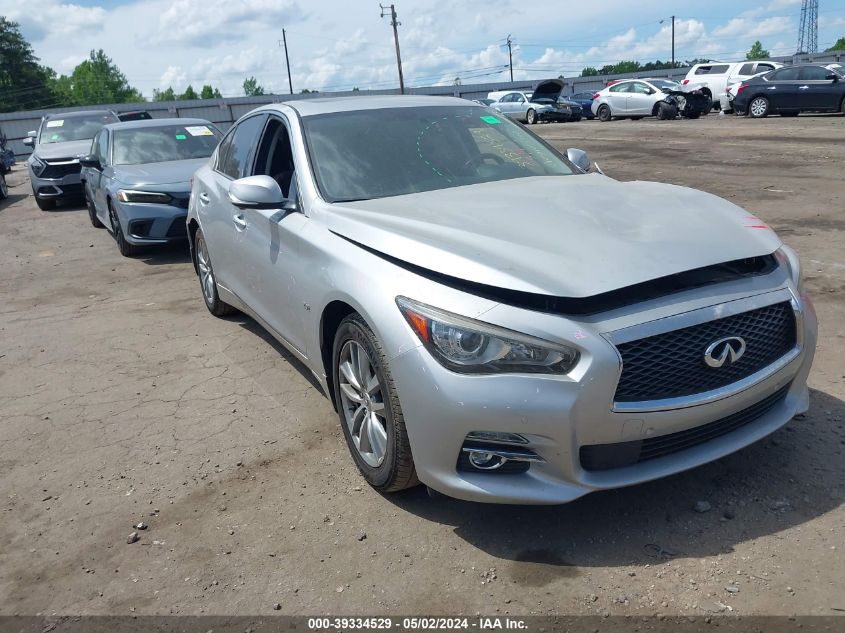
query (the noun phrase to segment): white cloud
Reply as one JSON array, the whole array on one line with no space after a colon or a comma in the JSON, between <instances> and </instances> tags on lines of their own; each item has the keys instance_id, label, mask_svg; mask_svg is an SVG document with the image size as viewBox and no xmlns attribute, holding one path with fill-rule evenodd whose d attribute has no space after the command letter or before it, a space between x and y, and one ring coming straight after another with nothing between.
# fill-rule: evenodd
<instances>
[{"instance_id":1,"label":"white cloud","mask_svg":"<svg viewBox=\"0 0 845 633\"><path fill-rule=\"evenodd\" d=\"M720 38L741 37L748 39L764 37L781 34L794 28L794 23L792 19L784 16L775 16L760 20L749 18L735 18L731 20L724 26L714 29L713 35Z\"/></svg>"},{"instance_id":2,"label":"white cloud","mask_svg":"<svg viewBox=\"0 0 845 633\"><path fill-rule=\"evenodd\" d=\"M103 26L108 13L101 7L85 7L70 3L63 3L57 0L42 0L35 6L31 0L5 0L0 7L4 16L9 20L18 22L31 40L36 41L52 38L58 38L100 31Z\"/></svg>"}]
</instances>

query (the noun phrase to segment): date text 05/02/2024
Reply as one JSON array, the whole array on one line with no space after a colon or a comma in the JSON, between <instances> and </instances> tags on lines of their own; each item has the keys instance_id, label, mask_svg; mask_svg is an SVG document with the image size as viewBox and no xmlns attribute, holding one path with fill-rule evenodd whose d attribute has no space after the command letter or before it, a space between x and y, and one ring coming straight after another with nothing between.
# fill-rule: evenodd
<instances>
[{"instance_id":1,"label":"date text 05/02/2024","mask_svg":"<svg viewBox=\"0 0 845 633\"><path fill-rule=\"evenodd\" d=\"M527 630L527 624L524 619L509 617L496 617L471 618L461 617L406 617L401 619L388 617L317 617L308 619L308 629L313 630L389 630L393 629L410 630Z\"/></svg>"}]
</instances>

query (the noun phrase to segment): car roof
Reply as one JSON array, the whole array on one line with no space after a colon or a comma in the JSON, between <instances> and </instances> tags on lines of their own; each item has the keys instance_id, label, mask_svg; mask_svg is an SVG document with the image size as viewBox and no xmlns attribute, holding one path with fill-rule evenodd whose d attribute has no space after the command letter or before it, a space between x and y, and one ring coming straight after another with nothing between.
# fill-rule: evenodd
<instances>
[{"instance_id":1,"label":"car roof","mask_svg":"<svg viewBox=\"0 0 845 633\"><path fill-rule=\"evenodd\" d=\"M212 123L204 119L196 118L174 118L169 118L149 119L119 122L106 125L104 127L110 130L122 130L144 128L151 128L172 125L179 125L183 126L190 125L211 125L215 127Z\"/></svg>"},{"instance_id":2,"label":"car roof","mask_svg":"<svg viewBox=\"0 0 845 633\"><path fill-rule=\"evenodd\" d=\"M281 106L289 106L303 116L309 116L333 113L386 108L446 106L483 107L478 104L456 97L421 96L413 95L391 95L387 96L367 96L312 98L283 102L279 104L270 104L259 109L264 110L281 110Z\"/></svg>"},{"instance_id":3,"label":"car roof","mask_svg":"<svg viewBox=\"0 0 845 633\"><path fill-rule=\"evenodd\" d=\"M108 115L117 116L113 111L106 109L101 109L97 110L76 111L61 113L57 113L45 115L44 120L60 119L64 120L68 119L94 115L96 116L101 115Z\"/></svg>"}]
</instances>

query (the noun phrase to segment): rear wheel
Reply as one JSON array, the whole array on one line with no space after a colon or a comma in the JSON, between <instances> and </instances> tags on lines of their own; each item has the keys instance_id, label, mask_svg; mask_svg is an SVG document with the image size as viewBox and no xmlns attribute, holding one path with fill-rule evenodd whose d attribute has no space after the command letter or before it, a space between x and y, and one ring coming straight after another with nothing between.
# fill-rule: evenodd
<instances>
[{"instance_id":1,"label":"rear wheel","mask_svg":"<svg viewBox=\"0 0 845 633\"><path fill-rule=\"evenodd\" d=\"M84 190L85 200L87 208L90 221L92 225L96 228L103 228L104 226L97 216L95 207L90 197L87 186L84 186Z\"/></svg>"},{"instance_id":2,"label":"rear wheel","mask_svg":"<svg viewBox=\"0 0 845 633\"><path fill-rule=\"evenodd\" d=\"M598 108L597 115L598 119L603 122L610 121L612 117L610 108L607 104L603 104Z\"/></svg>"},{"instance_id":3,"label":"rear wheel","mask_svg":"<svg viewBox=\"0 0 845 633\"><path fill-rule=\"evenodd\" d=\"M528 125L532 125L536 123L536 113L534 109L529 109L526 114L526 121Z\"/></svg>"},{"instance_id":4,"label":"rear wheel","mask_svg":"<svg viewBox=\"0 0 845 633\"><path fill-rule=\"evenodd\" d=\"M236 309L219 298L214 271L206 242L201 230L197 230L194 238L197 263L197 270L203 298L207 308L212 315L220 317L234 313Z\"/></svg>"},{"instance_id":5,"label":"rear wheel","mask_svg":"<svg viewBox=\"0 0 845 633\"><path fill-rule=\"evenodd\" d=\"M764 118L768 116L770 107L768 99L764 97L756 97L749 102L748 112L752 118Z\"/></svg>"},{"instance_id":6,"label":"rear wheel","mask_svg":"<svg viewBox=\"0 0 845 633\"><path fill-rule=\"evenodd\" d=\"M340 421L349 449L360 472L372 487L383 492L398 491L418 484L410 445L398 396L381 343L361 316L355 313L342 321L336 334L333 347L333 371L335 395Z\"/></svg>"},{"instance_id":7,"label":"rear wheel","mask_svg":"<svg viewBox=\"0 0 845 633\"><path fill-rule=\"evenodd\" d=\"M8 186L4 175L0 173L0 200L8 198Z\"/></svg>"}]
</instances>

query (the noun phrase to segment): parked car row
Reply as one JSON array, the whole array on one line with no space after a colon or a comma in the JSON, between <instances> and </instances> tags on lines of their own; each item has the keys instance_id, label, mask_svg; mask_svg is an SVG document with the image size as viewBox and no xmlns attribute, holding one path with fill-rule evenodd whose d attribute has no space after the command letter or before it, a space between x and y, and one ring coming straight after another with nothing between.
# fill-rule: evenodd
<instances>
[{"instance_id":1,"label":"parked car row","mask_svg":"<svg viewBox=\"0 0 845 633\"><path fill-rule=\"evenodd\" d=\"M772 114L779 114L783 116L796 116L802 112L841 112L845 115L845 66L838 64L804 64L784 67L747 79L736 86L732 106L737 114L746 114L754 118L762 118Z\"/></svg>"}]
</instances>

